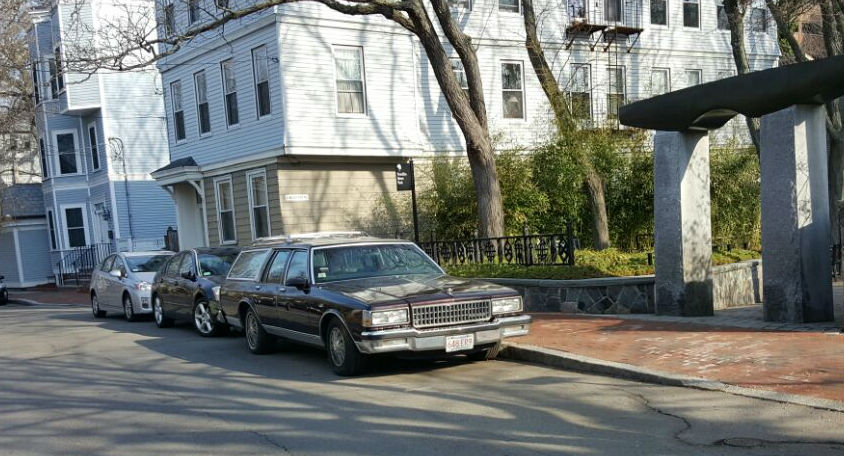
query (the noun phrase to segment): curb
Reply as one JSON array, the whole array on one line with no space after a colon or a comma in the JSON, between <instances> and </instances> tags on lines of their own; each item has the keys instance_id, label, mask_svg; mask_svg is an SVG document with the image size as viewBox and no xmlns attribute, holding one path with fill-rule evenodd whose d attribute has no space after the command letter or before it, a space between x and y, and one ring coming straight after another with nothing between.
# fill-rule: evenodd
<instances>
[{"instance_id":1,"label":"curb","mask_svg":"<svg viewBox=\"0 0 844 456\"><path fill-rule=\"evenodd\" d=\"M806 406L818 409L844 412L844 402L799 395L747 388L716 381L659 371L628 364L602 360L576 354L530 345L506 343L500 354L501 358L535 363L562 369L669 386L684 387L721 392L758 399Z\"/></svg>"}]
</instances>

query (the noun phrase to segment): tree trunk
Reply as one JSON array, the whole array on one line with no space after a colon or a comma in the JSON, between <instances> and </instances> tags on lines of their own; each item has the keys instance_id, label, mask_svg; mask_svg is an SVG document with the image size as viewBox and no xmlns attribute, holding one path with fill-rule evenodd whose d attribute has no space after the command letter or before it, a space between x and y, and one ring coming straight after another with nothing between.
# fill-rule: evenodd
<instances>
[{"instance_id":1,"label":"tree trunk","mask_svg":"<svg viewBox=\"0 0 844 456\"><path fill-rule=\"evenodd\" d=\"M610 244L606 206L603 180L599 174L592 169L586 172L585 181L588 193L592 216L594 229L593 248L596 250L603 250L609 248Z\"/></svg>"},{"instance_id":2,"label":"tree trunk","mask_svg":"<svg viewBox=\"0 0 844 456\"><path fill-rule=\"evenodd\" d=\"M483 238L499 237L504 235L504 216L500 188L494 156L491 147L481 147L467 143L467 153L477 197L479 220L487 222L481 224L479 235ZM492 229L499 226L498 230Z\"/></svg>"},{"instance_id":3,"label":"tree trunk","mask_svg":"<svg viewBox=\"0 0 844 456\"><path fill-rule=\"evenodd\" d=\"M746 4L739 4L747 1L745 0L725 0L723 2L729 25L730 31L730 42L733 56L738 75L748 74L750 70L744 40L745 34L744 19L746 8ZM758 156L760 152L760 139L759 135L760 125L759 119L747 117L746 120L748 131Z\"/></svg>"},{"instance_id":4,"label":"tree trunk","mask_svg":"<svg viewBox=\"0 0 844 456\"><path fill-rule=\"evenodd\" d=\"M844 189L844 141L839 140L833 135L829 133L828 138L829 143L828 174L829 181L828 185L829 191L829 198L831 230L832 240L833 244L841 244L842 242L840 230L839 213L841 209L840 204L842 200L842 189Z\"/></svg>"},{"instance_id":5,"label":"tree trunk","mask_svg":"<svg viewBox=\"0 0 844 456\"><path fill-rule=\"evenodd\" d=\"M537 33L535 13L532 0L521 0L526 34L526 48L531 64L552 109L558 135L562 136L575 134L577 126L573 120L564 95L559 89L560 85L545 57L543 49ZM584 174L584 185L590 205L594 235L593 247L597 250L602 250L610 247L607 211L602 177L595 169L588 151L579 149L575 151L575 156Z\"/></svg>"}]
</instances>

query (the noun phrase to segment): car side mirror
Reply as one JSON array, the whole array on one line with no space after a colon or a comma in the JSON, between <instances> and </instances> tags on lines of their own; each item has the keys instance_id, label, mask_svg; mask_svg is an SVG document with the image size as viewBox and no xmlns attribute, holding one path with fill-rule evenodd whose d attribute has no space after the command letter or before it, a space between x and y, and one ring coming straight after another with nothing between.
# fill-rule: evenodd
<instances>
[{"instance_id":1,"label":"car side mirror","mask_svg":"<svg viewBox=\"0 0 844 456\"><path fill-rule=\"evenodd\" d=\"M122 278L122 274L120 270L118 269L114 269L110 271L109 270L109 274L114 277L118 278Z\"/></svg>"},{"instance_id":2,"label":"car side mirror","mask_svg":"<svg viewBox=\"0 0 844 456\"><path fill-rule=\"evenodd\" d=\"M310 284L308 278L303 276L299 276L293 277L287 279L285 286L291 286L296 288L300 290L307 290L310 288Z\"/></svg>"},{"instance_id":3,"label":"car side mirror","mask_svg":"<svg viewBox=\"0 0 844 456\"><path fill-rule=\"evenodd\" d=\"M196 275L191 271L186 271L181 273L181 277L187 280L194 281L196 280Z\"/></svg>"}]
</instances>

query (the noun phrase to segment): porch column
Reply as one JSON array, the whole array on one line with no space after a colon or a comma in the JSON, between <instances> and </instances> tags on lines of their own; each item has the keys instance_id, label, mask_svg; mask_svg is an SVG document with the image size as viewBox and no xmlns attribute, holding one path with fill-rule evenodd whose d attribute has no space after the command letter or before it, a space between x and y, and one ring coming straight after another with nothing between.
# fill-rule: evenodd
<instances>
[{"instance_id":1,"label":"porch column","mask_svg":"<svg viewBox=\"0 0 844 456\"><path fill-rule=\"evenodd\" d=\"M796 105L762 117L761 128L761 156L760 160L761 184L763 281L763 307L765 320L793 323L833 320L833 305L830 254L830 230L827 164L827 149L824 107L819 105Z\"/></svg>"},{"instance_id":2,"label":"porch column","mask_svg":"<svg viewBox=\"0 0 844 456\"><path fill-rule=\"evenodd\" d=\"M711 272L711 243L709 143L708 131L689 131L680 132L657 132L655 137L654 172L655 250L655 313L665 315L692 316L707 316L713 314L713 290Z\"/></svg>"}]
</instances>

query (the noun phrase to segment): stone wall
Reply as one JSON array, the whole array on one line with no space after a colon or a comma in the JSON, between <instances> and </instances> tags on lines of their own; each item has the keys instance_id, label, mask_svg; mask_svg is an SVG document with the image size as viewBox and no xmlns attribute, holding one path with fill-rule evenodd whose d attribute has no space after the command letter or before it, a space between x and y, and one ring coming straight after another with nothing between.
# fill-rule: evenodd
<instances>
[{"instance_id":1,"label":"stone wall","mask_svg":"<svg viewBox=\"0 0 844 456\"><path fill-rule=\"evenodd\" d=\"M485 279L489 281L516 289L524 298L525 310L529 312L550 312L599 314L654 313L654 275L619 277L573 280L509 279L505 278ZM714 304L715 309L752 305L761 303L762 264L758 259L738 263L714 267L712 271Z\"/></svg>"}]
</instances>

